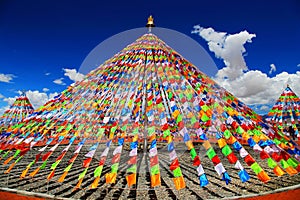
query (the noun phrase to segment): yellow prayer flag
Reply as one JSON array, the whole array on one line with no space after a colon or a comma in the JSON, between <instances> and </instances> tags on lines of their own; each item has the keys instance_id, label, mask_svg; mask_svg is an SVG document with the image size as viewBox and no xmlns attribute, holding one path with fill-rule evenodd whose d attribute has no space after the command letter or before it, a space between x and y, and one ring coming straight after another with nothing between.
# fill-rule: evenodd
<instances>
[{"instance_id":1,"label":"yellow prayer flag","mask_svg":"<svg viewBox=\"0 0 300 200\"><path fill-rule=\"evenodd\" d=\"M211 147L211 145L209 141L207 140L203 143L203 147L207 150Z\"/></svg>"},{"instance_id":2,"label":"yellow prayer flag","mask_svg":"<svg viewBox=\"0 0 300 200\"><path fill-rule=\"evenodd\" d=\"M217 141L220 149L221 148L222 148L227 144L226 141L222 138Z\"/></svg>"},{"instance_id":3,"label":"yellow prayer flag","mask_svg":"<svg viewBox=\"0 0 300 200\"><path fill-rule=\"evenodd\" d=\"M273 172L278 176L283 176L281 175L285 174L285 173L278 165L274 167Z\"/></svg>"},{"instance_id":4,"label":"yellow prayer flag","mask_svg":"<svg viewBox=\"0 0 300 200\"><path fill-rule=\"evenodd\" d=\"M190 149L194 148L193 144L191 140L190 140L186 142L186 146L188 147L188 150L192 150Z\"/></svg>"},{"instance_id":5,"label":"yellow prayer flag","mask_svg":"<svg viewBox=\"0 0 300 200\"><path fill-rule=\"evenodd\" d=\"M118 174L115 173L110 173L106 174L106 183L115 183L116 179L116 175Z\"/></svg>"},{"instance_id":6,"label":"yellow prayer flag","mask_svg":"<svg viewBox=\"0 0 300 200\"><path fill-rule=\"evenodd\" d=\"M97 176L94 180L90 187L92 189L93 189L97 188L100 178L100 176Z\"/></svg>"},{"instance_id":7,"label":"yellow prayer flag","mask_svg":"<svg viewBox=\"0 0 300 200\"><path fill-rule=\"evenodd\" d=\"M173 181L176 189L178 190L182 189L186 187L185 182L183 176L179 176L181 177L173 178Z\"/></svg>"}]
</instances>

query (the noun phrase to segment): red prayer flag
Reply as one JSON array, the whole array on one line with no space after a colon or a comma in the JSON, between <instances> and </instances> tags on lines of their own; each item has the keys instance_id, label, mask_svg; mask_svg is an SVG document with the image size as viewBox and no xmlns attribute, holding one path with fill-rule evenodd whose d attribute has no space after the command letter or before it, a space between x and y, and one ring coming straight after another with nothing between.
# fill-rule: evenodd
<instances>
[{"instance_id":1,"label":"red prayer flag","mask_svg":"<svg viewBox=\"0 0 300 200\"><path fill-rule=\"evenodd\" d=\"M244 161L248 164L246 165L251 166L254 162L255 164L255 161L253 157L249 154L244 158Z\"/></svg>"},{"instance_id":2,"label":"red prayer flag","mask_svg":"<svg viewBox=\"0 0 300 200\"><path fill-rule=\"evenodd\" d=\"M212 159L212 161L214 165L215 166L221 162L218 156L216 154Z\"/></svg>"},{"instance_id":3,"label":"red prayer flag","mask_svg":"<svg viewBox=\"0 0 300 200\"><path fill-rule=\"evenodd\" d=\"M179 165L178 158L177 158L173 160L170 165L170 170L172 171L179 167Z\"/></svg>"},{"instance_id":4,"label":"red prayer flag","mask_svg":"<svg viewBox=\"0 0 300 200\"><path fill-rule=\"evenodd\" d=\"M111 163L112 161L112 165L113 163L117 163L121 160L120 159L121 154L119 153L115 155L114 154L114 158L113 156Z\"/></svg>"},{"instance_id":5,"label":"red prayer flag","mask_svg":"<svg viewBox=\"0 0 300 200\"><path fill-rule=\"evenodd\" d=\"M103 158L102 156L99 162L99 167L100 165L104 165L104 164L106 160L106 157L104 156Z\"/></svg>"},{"instance_id":6,"label":"red prayer flag","mask_svg":"<svg viewBox=\"0 0 300 200\"><path fill-rule=\"evenodd\" d=\"M157 164L158 164L158 156L157 155L155 156L150 158L150 165L151 167Z\"/></svg>"},{"instance_id":7,"label":"red prayer flag","mask_svg":"<svg viewBox=\"0 0 300 200\"><path fill-rule=\"evenodd\" d=\"M273 152L275 153L271 153L273 154L271 155L273 159L277 162L281 162L280 161L282 158L282 156L277 154L278 153Z\"/></svg>"},{"instance_id":8,"label":"red prayer flag","mask_svg":"<svg viewBox=\"0 0 300 200\"><path fill-rule=\"evenodd\" d=\"M228 160L230 164L235 164L236 163L238 159L237 158L232 151L227 157Z\"/></svg>"},{"instance_id":9,"label":"red prayer flag","mask_svg":"<svg viewBox=\"0 0 300 200\"><path fill-rule=\"evenodd\" d=\"M193 166L199 166L201 163L199 156L198 155L194 158L193 162Z\"/></svg>"},{"instance_id":10,"label":"red prayer flag","mask_svg":"<svg viewBox=\"0 0 300 200\"><path fill-rule=\"evenodd\" d=\"M269 156L263 149L260 153L260 158L263 160L267 158L269 158Z\"/></svg>"},{"instance_id":11,"label":"red prayer flag","mask_svg":"<svg viewBox=\"0 0 300 200\"><path fill-rule=\"evenodd\" d=\"M73 157L69 160L69 164L70 163L74 162L78 154L78 153L74 154Z\"/></svg>"},{"instance_id":12,"label":"red prayer flag","mask_svg":"<svg viewBox=\"0 0 300 200\"><path fill-rule=\"evenodd\" d=\"M86 168L88 167L92 159L93 158L89 158L85 159L83 163L83 167Z\"/></svg>"},{"instance_id":13,"label":"red prayer flag","mask_svg":"<svg viewBox=\"0 0 300 200\"><path fill-rule=\"evenodd\" d=\"M135 164L136 164L137 160L137 156L133 156L128 160L128 164L132 164L130 165Z\"/></svg>"}]
</instances>

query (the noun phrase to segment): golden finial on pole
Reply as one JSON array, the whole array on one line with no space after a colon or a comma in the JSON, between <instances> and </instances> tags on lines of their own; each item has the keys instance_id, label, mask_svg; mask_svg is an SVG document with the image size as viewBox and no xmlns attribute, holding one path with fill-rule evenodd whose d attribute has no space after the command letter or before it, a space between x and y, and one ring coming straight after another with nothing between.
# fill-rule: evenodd
<instances>
[{"instance_id":1,"label":"golden finial on pole","mask_svg":"<svg viewBox=\"0 0 300 200\"><path fill-rule=\"evenodd\" d=\"M148 32L151 32L151 28L154 27L155 27L154 20L151 14L148 18L148 23L147 21L146 27L148 27Z\"/></svg>"}]
</instances>

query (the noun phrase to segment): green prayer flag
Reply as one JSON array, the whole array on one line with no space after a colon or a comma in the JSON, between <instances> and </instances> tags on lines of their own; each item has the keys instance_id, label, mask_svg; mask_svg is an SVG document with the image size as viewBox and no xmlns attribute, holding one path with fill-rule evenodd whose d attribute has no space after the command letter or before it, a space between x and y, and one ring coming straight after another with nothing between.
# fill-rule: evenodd
<instances>
[{"instance_id":1,"label":"green prayer flag","mask_svg":"<svg viewBox=\"0 0 300 200\"><path fill-rule=\"evenodd\" d=\"M288 159L287 162L288 164L294 168L296 168L298 166L298 162L293 158L292 157Z\"/></svg>"},{"instance_id":2,"label":"green prayer flag","mask_svg":"<svg viewBox=\"0 0 300 200\"><path fill-rule=\"evenodd\" d=\"M17 149L17 150L14 155L13 157L15 158L21 151L22 150Z\"/></svg>"},{"instance_id":3,"label":"green prayer flag","mask_svg":"<svg viewBox=\"0 0 300 200\"><path fill-rule=\"evenodd\" d=\"M277 138L276 138L274 138L273 140L277 146L278 145L281 143Z\"/></svg>"},{"instance_id":4,"label":"green prayer flag","mask_svg":"<svg viewBox=\"0 0 300 200\"><path fill-rule=\"evenodd\" d=\"M46 159L41 166L40 169L44 169L46 167L47 161Z\"/></svg>"},{"instance_id":5,"label":"green prayer flag","mask_svg":"<svg viewBox=\"0 0 300 200\"><path fill-rule=\"evenodd\" d=\"M210 147L207 151L206 153L208 156L211 161L212 159L216 154L212 147Z\"/></svg>"},{"instance_id":6,"label":"green prayer flag","mask_svg":"<svg viewBox=\"0 0 300 200\"><path fill-rule=\"evenodd\" d=\"M115 133L115 132L117 128L115 125L113 128L112 126L110 133Z\"/></svg>"},{"instance_id":7,"label":"green prayer flag","mask_svg":"<svg viewBox=\"0 0 300 200\"><path fill-rule=\"evenodd\" d=\"M73 164L74 163L70 163L64 170L65 172L70 170Z\"/></svg>"},{"instance_id":8,"label":"green prayer flag","mask_svg":"<svg viewBox=\"0 0 300 200\"><path fill-rule=\"evenodd\" d=\"M35 158L31 163L28 164L27 168L31 167L35 162Z\"/></svg>"},{"instance_id":9,"label":"green prayer flag","mask_svg":"<svg viewBox=\"0 0 300 200\"><path fill-rule=\"evenodd\" d=\"M88 168L85 168L85 169L79 176L78 180L83 179L88 170Z\"/></svg>"},{"instance_id":10,"label":"green prayer flag","mask_svg":"<svg viewBox=\"0 0 300 200\"><path fill-rule=\"evenodd\" d=\"M133 130L133 134L138 134L139 132L139 128L138 127L134 129Z\"/></svg>"},{"instance_id":11,"label":"green prayer flag","mask_svg":"<svg viewBox=\"0 0 300 200\"><path fill-rule=\"evenodd\" d=\"M180 100L181 99L184 97L183 93L180 93L179 96Z\"/></svg>"},{"instance_id":12,"label":"green prayer flag","mask_svg":"<svg viewBox=\"0 0 300 200\"><path fill-rule=\"evenodd\" d=\"M165 130L163 133L163 137L166 137L170 135L171 134L169 129Z\"/></svg>"},{"instance_id":13,"label":"green prayer flag","mask_svg":"<svg viewBox=\"0 0 300 200\"><path fill-rule=\"evenodd\" d=\"M155 164L157 165L152 166L150 172L151 170L151 175L155 175L159 173L159 164Z\"/></svg>"},{"instance_id":14,"label":"green prayer flag","mask_svg":"<svg viewBox=\"0 0 300 200\"><path fill-rule=\"evenodd\" d=\"M229 139L231 137L231 133L227 128L224 132L224 135L225 139Z\"/></svg>"},{"instance_id":15,"label":"green prayer flag","mask_svg":"<svg viewBox=\"0 0 300 200\"><path fill-rule=\"evenodd\" d=\"M122 126L121 130L124 132L126 131L127 127L127 125L123 125L125 126Z\"/></svg>"},{"instance_id":16,"label":"green prayer flag","mask_svg":"<svg viewBox=\"0 0 300 200\"><path fill-rule=\"evenodd\" d=\"M3 158L7 156L8 155L10 151L8 151L1 157Z\"/></svg>"},{"instance_id":17,"label":"green prayer flag","mask_svg":"<svg viewBox=\"0 0 300 200\"><path fill-rule=\"evenodd\" d=\"M24 156L20 156L15 162L16 163L20 161L23 157Z\"/></svg>"},{"instance_id":18,"label":"green prayer flag","mask_svg":"<svg viewBox=\"0 0 300 200\"><path fill-rule=\"evenodd\" d=\"M205 112L210 109L209 108L206 104L202 106L201 105L201 109Z\"/></svg>"},{"instance_id":19,"label":"green prayer flag","mask_svg":"<svg viewBox=\"0 0 300 200\"><path fill-rule=\"evenodd\" d=\"M230 145L225 145L222 149L222 153L225 154L223 155L227 157L232 151L229 146Z\"/></svg>"},{"instance_id":20,"label":"green prayer flag","mask_svg":"<svg viewBox=\"0 0 300 200\"><path fill-rule=\"evenodd\" d=\"M194 159L197 155L195 148L193 148L190 150L190 154L193 160L194 160Z\"/></svg>"},{"instance_id":21,"label":"green prayer flag","mask_svg":"<svg viewBox=\"0 0 300 200\"><path fill-rule=\"evenodd\" d=\"M56 168L60 161L61 160L57 160L56 162L52 164L51 168L52 170Z\"/></svg>"},{"instance_id":22,"label":"green prayer flag","mask_svg":"<svg viewBox=\"0 0 300 200\"><path fill-rule=\"evenodd\" d=\"M187 95L187 99L190 101L193 97L193 94L189 92L190 93L185 94Z\"/></svg>"},{"instance_id":23,"label":"green prayer flag","mask_svg":"<svg viewBox=\"0 0 300 200\"><path fill-rule=\"evenodd\" d=\"M277 164L272 158L268 158L268 166L272 169L277 166Z\"/></svg>"},{"instance_id":24,"label":"green prayer flag","mask_svg":"<svg viewBox=\"0 0 300 200\"><path fill-rule=\"evenodd\" d=\"M178 167L174 170L173 171L174 177L178 177L182 176L181 168L179 167Z\"/></svg>"},{"instance_id":25,"label":"green prayer flag","mask_svg":"<svg viewBox=\"0 0 300 200\"><path fill-rule=\"evenodd\" d=\"M196 117L194 115L191 119L191 124L195 124L197 121Z\"/></svg>"},{"instance_id":26,"label":"green prayer flag","mask_svg":"<svg viewBox=\"0 0 300 200\"><path fill-rule=\"evenodd\" d=\"M137 165L135 164L133 165L129 168L127 170L128 173L136 173L137 169Z\"/></svg>"},{"instance_id":27,"label":"green prayer flag","mask_svg":"<svg viewBox=\"0 0 300 200\"><path fill-rule=\"evenodd\" d=\"M102 164L101 166L99 166L95 169L94 173L94 177L100 177L102 172L103 166Z\"/></svg>"},{"instance_id":28,"label":"green prayer flag","mask_svg":"<svg viewBox=\"0 0 300 200\"><path fill-rule=\"evenodd\" d=\"M164 107L162 102L158 104L157 107L161 109L161 108L165 108Z\"/></svg>"},{"instance_id":29,"label":"green prayer flag","mask_svg":"<svg viewBox=\"0 0 300 200\"><path fill-rule=\"evenodd\" d=\"M180 114L179 113L176 120L176 124L177 124L182 121L182 115Z\"/></svg>"},{"instance_id":30,"label":"green prayer flag","mask_svg":"<svg viewBox=\"0 0 300 200\"><path fill-rule=\"evenodd\" d=\"M119 163L114 163L111 167L111 173L115 172L116 173L117 173L119 165Z\"/></svg>"},{"instance_id":31,"label":"green prayer flag","mask_svg":"<svg viewBox=\"0 0 300 200\"><path fill-rule=\"evenodd\" d=\"M68 131L72 129L72 124L68 124L66 128L67 132Z\"/></svg>"},{"instance_id":32,"label":"green prayer flag","mask_svg":"<svg viewBox=\"0 0 300 200\"><path fill-rule=\"evenodd\" d=\"M173 96L172 92L169 92L168 94L168 98L171 99Z\"/></svg>"},{"instance_id":33,"label":"green prayer flag","mask_svg":"<svg viewBox=\"0 0 300 200\"><path fill-rule=\"evenodd\" d=\"M152 135L155 131L155 127L153 126L154 127L149 127L148 130L148 135Z\"/></svg>"},{"instance_id":34,"label":"green prayer flag","mask_svg":"<svg viewBox=\"0 0 300 200\"><path fill-rule=\"evenodd\" d=\"M289 165L285 160L281 159L280 163L284 169L288 168L289 166Z\"/></svg>"},{"instance_id":35,"label":"green prayer flag","mask_svg":"<svg viewBox=\"0 0 300 200\"><path fill-rule=\"evenodd\" d=\"M251 169L255 172L256 175L260 173L262 170L262 168L257 164L259 163L255 162L251 165Z\"/></svg>"},{"instance_id":36,"label":"green prayer flag","mask_svg":"<svg viewBox=\"0 0 300 200\"><path fill-rule=\"evenodd\" d=\"M245 131L244 130L241 126L238 126L238 128L236 130L237 133L241 134Z\"/></svg>"},{"instance_id":37,"label":"green prayer flag","mask_svg":"<svg viewBox=\"0 0 300 200\"><path fill-rule=\"evenodd\" d=\"M203 113L201 117L201 120L204 122L206 122L211 119L204 113Z\"/></svg>"}]
</instances>

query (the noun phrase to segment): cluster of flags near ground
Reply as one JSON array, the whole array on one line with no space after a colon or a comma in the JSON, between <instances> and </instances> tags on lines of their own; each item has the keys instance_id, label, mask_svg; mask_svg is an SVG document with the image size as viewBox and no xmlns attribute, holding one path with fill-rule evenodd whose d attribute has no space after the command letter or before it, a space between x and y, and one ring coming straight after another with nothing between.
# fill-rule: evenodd
<instances>
[{"instance_id":1,"label":"cluster of flags near ground","mask_svg":"<svg viewBox=\"0 0 300 200\"><path fill-rule=\"evenodd\" d=\"M249 145L278 177L286 173L293 175L300 171L300 152L296 144L280 134L280 130L274 129L262 121L261 117L215 82L152 33L148 33L143 35L114 56L92 71L81 81L76 82L21 121L3 130L0 139L0 146L1 158L7 164L14 160L5 173L11 172L16 163L20 161L34 147L42 145L33 159L19 176L23 179L27 176L33 177L46 167L50 167L52 171L46 179L51 180L55 175L55 170L72 145L76 145L73 155L63 173L57 180L63 183L76 159L80 159L82 163L82 171L79 176L75 189L81 188L81 184L97 151L102 150L98 165L94 170L94 181L88 188L97 188L104 166L108 165L112 169L104 175L107 184L115 183L126 138L130 138L126 174L127 186L132 187L136 184L137 172L138 147L142 144L147 151L152 188L161 185L158 142L165 140L169 156L169 168L172 172L174 185L178 190L186 187L176 150L176 139L179 138L184 142L199 180L199 185L203 187L210 183L201 162L198 146L194 146L194 138L201 140L206 154L213 164L215 171L227 185L231 182L230 175L222 163L222 159L227 159L238 171L238 175L243 183L251 178L243 165L248 165L261 181L265 183L271 180L269 176L254 158L242 145ZM48 166L47 162L58 146L64 143L65 147L52 165ZM212 139L216 141L224 157L219 157L216 153L216 146L211 144ZM83 157L78 156L84 145L89 145L89 152ZM107 160L108 154L112 151L113 156L109 164ZM100 149L101 141L105 141L105 149ZM44 161L40 166L36 166L39 160ZM116 141L116 147L110 144ZM297 110L299 114L299 100Z\"/></svg>"}]
</instances>

